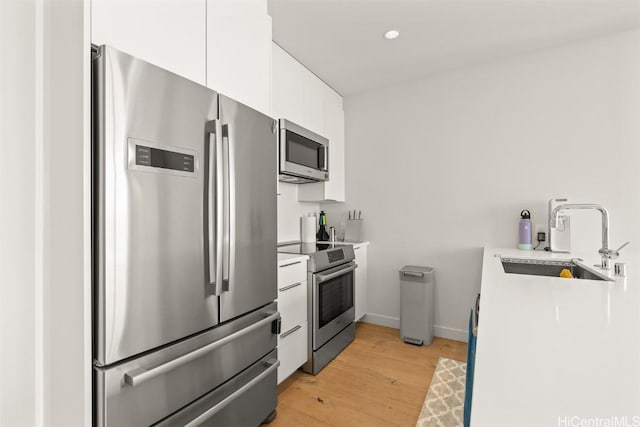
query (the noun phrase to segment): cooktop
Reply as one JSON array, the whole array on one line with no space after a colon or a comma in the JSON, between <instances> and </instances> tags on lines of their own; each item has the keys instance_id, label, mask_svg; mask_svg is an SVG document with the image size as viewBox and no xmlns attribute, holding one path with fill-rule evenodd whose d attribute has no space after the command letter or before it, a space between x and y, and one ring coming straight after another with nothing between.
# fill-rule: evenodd
<instances>
[{"instance_id":1,"label":"cooktop","mask_svg":"<svg viewBox=\"0 0 640 427\"><path fill-rule=\"evenodd\" d=\"M295 243L278 247L278 253L284 253L306 255L310 257L307 267L309 272L316 272L325 270L355 260L355 254L352 245L347 244L323 243Z\"/></svg>"},{"instance_id":2,"label":"cooktop","mask_svg":"<svg viewBox=\"0 0 640 427\"><path fill-rule=\"evenodd\" d=\"M340 244L334 243L316 243L297 243L285 245L277 248L279 253L289 253L305 255L309 255L313 254L317 252L333 249L343 248L351 245Z\"/></svg>"}]
</instances>

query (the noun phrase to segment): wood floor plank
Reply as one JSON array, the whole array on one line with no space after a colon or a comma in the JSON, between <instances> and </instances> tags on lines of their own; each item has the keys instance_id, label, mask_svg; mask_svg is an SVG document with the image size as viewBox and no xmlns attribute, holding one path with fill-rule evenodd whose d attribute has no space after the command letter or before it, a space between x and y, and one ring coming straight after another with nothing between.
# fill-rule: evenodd
<instances>
[{"instance_id":1,"label":"wood floor plank","mask_svg":"<svg viewBox=\"0 0 640 427\"><path fill-rule=\"evenodd\" d=\"M404 343L399 337L399 330L366 323L357 323L355 341L316 376L297 371L279 386L278 405L278 417L269 425L273 427L294 426L312 427L337 426L385 426L414 427L439 357L445 357L462 361L466 360L466 343L437 338L428 346L415 346Z\"/></svg>"}]
</instances>

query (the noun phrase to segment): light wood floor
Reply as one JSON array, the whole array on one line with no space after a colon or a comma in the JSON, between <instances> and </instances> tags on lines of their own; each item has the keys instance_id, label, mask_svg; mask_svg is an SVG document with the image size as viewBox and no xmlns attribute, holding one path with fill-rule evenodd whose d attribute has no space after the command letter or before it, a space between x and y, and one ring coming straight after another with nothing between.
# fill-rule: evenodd
<instances>
[{"instance_id":1,"label":"light wood floor","mask_svg":"<svg viewBox=\"0 0 640 427\"><path fill-rule=\"evenodd\" d=\"M466 343L436 338L430 346L413 346L400 341L399 330L365 323L357 323L356 340L315 377L298 371L279 386L277 416L270 427L293 426L395 426L411 427L415 425L439 357L445 357L461 361L466 360Z\"/></svg>"}]
</instances>

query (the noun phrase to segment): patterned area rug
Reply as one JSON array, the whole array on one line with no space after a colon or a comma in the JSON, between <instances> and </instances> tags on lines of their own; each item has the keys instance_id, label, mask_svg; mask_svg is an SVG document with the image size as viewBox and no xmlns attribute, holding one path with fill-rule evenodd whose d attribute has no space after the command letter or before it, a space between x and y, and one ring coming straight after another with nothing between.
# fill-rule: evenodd
<instances>
[{"instance_id":1,"label":"patterned area rug","mask_svg":"<svg viewBox=\"0 0 640 427\"><path fill-rule=\"evenodd\" d=\"M420 414L417 422L416 427L458 427L462 426L465 385L466 363L446 358L439 358L435 371Z\"/></svg>"}]
</instances>

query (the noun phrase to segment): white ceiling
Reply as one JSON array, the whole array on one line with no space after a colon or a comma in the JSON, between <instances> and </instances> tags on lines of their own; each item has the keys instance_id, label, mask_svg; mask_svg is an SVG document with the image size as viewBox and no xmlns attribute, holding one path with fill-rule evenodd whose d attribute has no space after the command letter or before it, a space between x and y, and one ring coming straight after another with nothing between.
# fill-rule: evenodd
<instances>
[{"instance_id":1,"label":"white ceiling","mask_svg":"<svg viewBox=\"0 0 640 427\"><path fill-rule=\"evenodd\" d=\"M444 71L494 60L521 53L633 28L640 26L640 0L498 0L269 0L269 12L273 20L273 39L323 80L344 96ZM390 29L400 30L400 37L392 41L383 39L383 33Z\"/></svg>"}]
</instances>

